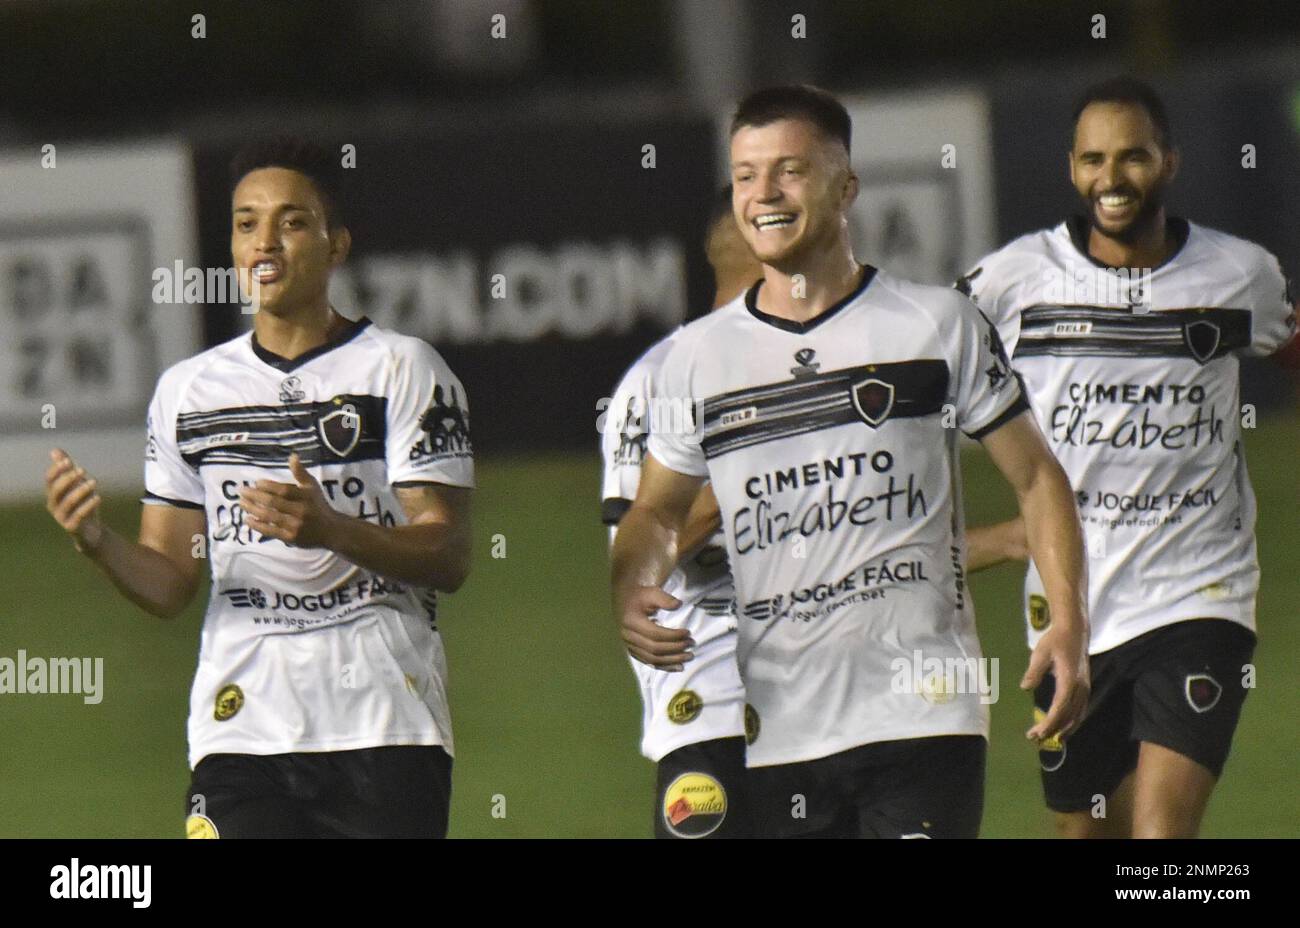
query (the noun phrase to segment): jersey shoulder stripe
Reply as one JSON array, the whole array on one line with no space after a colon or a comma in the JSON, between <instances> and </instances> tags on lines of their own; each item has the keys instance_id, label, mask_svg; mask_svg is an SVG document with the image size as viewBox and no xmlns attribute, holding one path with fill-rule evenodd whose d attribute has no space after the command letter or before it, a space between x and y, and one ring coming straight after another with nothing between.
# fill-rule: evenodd
<instances>
[{"instance_id":1,"label":"jersey shoulder stripe","mask_svg":"<svg viewBox=\"0 0 1300 928\"><path fill-rule=\"evenodd\" d=\"M1250 346L1251 312L1246 309L1216 307L1164 310L1136 313L1124 309L1038 304L1021 311L1021 328L1014 352L1014 358L1041 356L1098 356L1191 358L1202 364Z\"/></svg>"},{"instance_id":2,"label":"jersey shoulder stripe","mask_svg":"<svg viewBox=\"0 0 1300 928\"><path fill-rule=\"evenodd\" d=\"M909 361L862 365L799 378L794 381L761 385L706 399L703 404L703 448L707 459L739 449L854 422L863 422L876 429L890 418L913 418L940 413L948 391L949 371L946 362L936 359L918 359Z\"/></svg>"}]
</instances>

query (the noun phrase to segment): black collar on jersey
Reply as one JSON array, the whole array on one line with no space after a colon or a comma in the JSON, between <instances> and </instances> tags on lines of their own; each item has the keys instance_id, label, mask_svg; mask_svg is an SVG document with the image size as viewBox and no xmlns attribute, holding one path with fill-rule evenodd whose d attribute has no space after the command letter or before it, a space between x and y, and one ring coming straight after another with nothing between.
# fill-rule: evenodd
<instances>
[{"instance_id":1,"label":"black collar on jersey","mask_svg":"<svg viewBox=\"0 0 1300 928\"><path fill-rule=\"evenodd\" d=\"M1071 240L1076 248L1085 258L1096 266L1113 270L1118 269L1097 259L1089 253L1088 246L1091 225L1085 215L1073 215L1066 220L1067 229ZM1190 233L1190 223L1183 218L1169 217L1166 222L1166 237L1173 240L1175 244L1173 251L1158 267L1162 267L1173 261L1186 244Z\"/></svg>"},{"instance_id":2,"label":"black collar on jersey","mask_svg":"<svg viewBox=\"0 0 1300 928\"><path fill-rule=\"evenodd\" d=\"M757 293L764 282L761 278L745 294L745 304L749 312L760 321L789 332L797 334L805 334L829 319L862 294L874 278L877 269L870 265L863 265L861 269L861 279L851 292L821 313L806 322L800 322L768 314L757 307Z\"/></svg>"},{"instance_id":3,"label":"black collar on jersey","mask_svg":"<svg viewBox=\"0 0 1300 928\"><path fill-rule=\"evenodd\" d=\"M349 327L343 330L333 339L294 358L289 359L268 350L259 343L255 331L252 335L251 346L256 356L264 362L282 372L288 373L308 362L352 340L372 323L366 316L358 320L350 322Z\"/></svg>"}]
</instances>

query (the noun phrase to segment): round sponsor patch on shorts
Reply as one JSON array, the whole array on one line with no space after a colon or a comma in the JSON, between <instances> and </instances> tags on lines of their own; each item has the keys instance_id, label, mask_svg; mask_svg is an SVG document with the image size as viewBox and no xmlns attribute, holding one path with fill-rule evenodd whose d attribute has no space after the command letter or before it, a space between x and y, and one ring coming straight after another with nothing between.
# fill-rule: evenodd
<instances>
[{"instance_id":1,"label":"round sponsor patch on shorts","mask_svg":"<svg viewBox=\"0 0 1300 928\"><path fill-rule=\"evenodd\" d=\"M681 838L702 838L716 831L724 821L727 809L727 798L725 790L718 780L707 774L689 771L675 778L665 792L663 804L663 816L666 827L673 834Z\"/></svg>"},{"instance_id":2,"label":"round sponsor patch on shorts","mask_svg":"<svg viewBox=\"0 0 1300 928\"><path fill-rule=\"evenodd\" d=\"M744 729L746 744L753 745L759 736L761 729L761 724L759 716L757 712L752 705L746 703L744 711Z\"/></svg>"},{"instance_id":3,"label":"round sponsor patch on shorts","mask_svg":"<svg viewBox=\"0 0 1300 928\"><path fill-rule=\"evenodd\" d=\"M670 721L676 724L688 724L700 716L704 703L698 694L691 690L682 690L673 696L667 705L667 716Z\"/></svg>"},{"instance_id":4,"label":"round sponsor patch on shorts","mask_svg":"<svg viewBox=\"0 0 1300 928\"><path fill-rule=\"evenodd\" d=\"M186 839L219 839L219 834L214 822L208 816L195 814L188 817L186 821Z\"/></svg>"},{"instance_id":5,"label":"round sponsor patch on shorts","mask_svg":"<svg viewBox=\"0 0 1300 928\"><path fill-rule=\"evenodd\" d=\"M1059 734L1043 740L1038 743L1040 766L1046 772L1052 772L1058 769L1063 765L1066 755L1066 746ZM1035 725L1040 722L1047 716L1044 711L1035 707L1033 711Z\"/></svg>"},{"instance_id":6,"label":"round sponsor patch on shorts","mask_svg":"<svg viewBox=\"0 0 1300 928\"><path fill-rule=\"evenodd\" d=\"M1047 628L1050 623L1050 615L1047 601L1045 597L1037 594L1030 594L1028 601L1028 618L1031 628L1035 631L1041 631Z\"/></svg>"},{"instance_id":7,"label":"round sponsor patch on shorts","mask_svg":"<svg viewBox=\"0 0 1300 928\"><path fill-rule=\"evenodd\" d=\"M244 695L240 687L234 684L226 684L218 693L215 700L214 717L217 722L229 720L241 710L244 704Z\"/></svg>"}]
</instances>

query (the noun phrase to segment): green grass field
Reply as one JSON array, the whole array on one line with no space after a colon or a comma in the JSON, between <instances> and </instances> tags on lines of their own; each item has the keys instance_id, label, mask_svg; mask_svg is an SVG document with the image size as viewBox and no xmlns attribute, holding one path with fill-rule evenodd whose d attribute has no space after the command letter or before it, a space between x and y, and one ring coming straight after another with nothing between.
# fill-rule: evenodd
<instances>
[{"instance_id":1,"label":"green grass field","mask_svg":"<svg viewBox=\"0 0 1300 928\"><path fill-rule=\"evenodd\" d=\"M463 592L446 599L440 623L448 646L457 748L451 834L462 837L649 837L653 767L638 755L639 708L636 690L607 608L605 535L598 523L598 460L592 455L481 462L476 514L477 564ZM88 706L76 695L0 695L0 837L179 837L187 782L185 718L203 605L201 598L178 620L159 622L120 600L105 580L80 560L39 504L0 507L0 579L9 592L0 620L0 656L90 656L104 659L104 701ZM1294 837L1300 835L1300 796L1294 788L1300 573L1295 567L1300 416L1269 419L1247 434L1248 461L1260 503L1259 544L1264 579L1259 609L1258 687L1248 700L1223 782L1208 812L1206 837ZM1030 704L1015 686L1026 660L1019 606L1020 568L1009 566L975 576L973 586L985 654L1002 658L1002 699L994 708L983 835L991 837L1044 837L1051 832L1042 804L1035 753L1023 738ZM1010 492L978 449L966 461L968 520L974 525L1010 513ZM121 497L106 507L112 525L134 531L138 503ZM494 534L505 536L505 558L491 557ZM492 817L495 795L505 796L505 818Z\"/></svg>"}]
</instances>

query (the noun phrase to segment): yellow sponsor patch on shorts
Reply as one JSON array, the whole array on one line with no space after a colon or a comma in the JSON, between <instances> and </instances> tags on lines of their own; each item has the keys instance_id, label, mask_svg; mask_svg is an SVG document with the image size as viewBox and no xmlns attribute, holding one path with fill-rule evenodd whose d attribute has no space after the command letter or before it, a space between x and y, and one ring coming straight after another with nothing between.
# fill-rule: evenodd
<instances>
[{"instance_id":1,"label":"yellow sponsor patch on shorts","mask_svg":"<svg viewBox=\"0 0 1300 928\"><path fill-rule=\"evenodd\" d=\"M1063 743L1059 734L1039 742L1038 746L1040 751L1046 751L1059 752L1064 749ZM1046 712L1035 707L1033 711L1033 715L1035 724L1042 722L1046 717Z\"/></svg>"},{"instance_id":2,"label":"yellow sponsor patch on shorts","mask_svg":"<svg viewBox=\"0 0 1300 928\"><path fill-rule=\"evenodd\" d=\"M186 821L186 839L219 839L219 834L217 828L210 818L204 815L190 815Z\"/></svg>"},{"instance_id":3,"label":"yellow sponsor patch on shorts","mask_svg":"<svg viewBox=\"0 0 1300 928\"><path fill-rule=\"evenodd\" d=\"M663 816L665 825L671 833L681 838L697 838L704 837L717 830L725 819L727 808L727 796L724 788L718 780L707 774L695 772L682 774L673 780L665 792L663 804Z\"/></svg>"}]
</instances>

